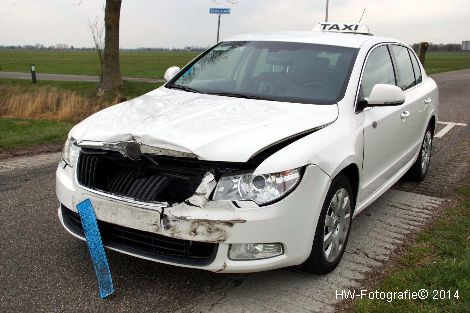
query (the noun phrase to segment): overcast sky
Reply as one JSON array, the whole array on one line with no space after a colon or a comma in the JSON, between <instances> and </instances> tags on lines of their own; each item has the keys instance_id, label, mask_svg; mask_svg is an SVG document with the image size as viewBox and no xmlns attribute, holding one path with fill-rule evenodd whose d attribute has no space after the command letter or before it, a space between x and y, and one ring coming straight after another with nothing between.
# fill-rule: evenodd
<instances>
[{"instance_id":1,"label":"overcast sky","mask_svg":"<svg viewBox=\"0 0 470 313\"><path fill-rule=\"evenodd\" d=\"M325 4L326 0L237 0L239 4L229 5L223 0L218 0L219 4L214 4L212 0L123 0L121 15L121 47L126 48L151 47L183 47L188 45L209 46L215 42L217 17L208 13L210 7L232 7L231 16L222 16L221 38L237 34L251 32L294 30L311 30L314 25L324 19ZM436 43L459 43L463 40L470 40L470 0L330 0L330 21L347 22L357 22L364 8L367 8L363 21L369 25L374 34L392 37L411 43L422 41L428 41ZM90 18L101 17L104 0L83 0L79 6L75 4L81 0L0 0L0 45L37 44L52 45L63 43L77 47L92 46L91 36L86 24Z\"/></svg>"}]
</instances>

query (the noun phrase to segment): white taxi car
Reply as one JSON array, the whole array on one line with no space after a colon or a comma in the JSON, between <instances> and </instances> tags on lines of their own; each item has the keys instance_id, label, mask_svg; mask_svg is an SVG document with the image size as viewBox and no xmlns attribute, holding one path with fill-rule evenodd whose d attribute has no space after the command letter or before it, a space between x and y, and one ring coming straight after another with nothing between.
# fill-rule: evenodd
<instances>
[{"instance_id":1,"label":"white taxi car","mask_svg":"<svg viewBox=\"0 0 470 313\"><path fill-rule=\"evenodd\" d=\"M347 244L353 218L386 191L406 173L413 179L422 180L428 169L439 104L437 85L426 73L412 49L398 40L373 36L361 24L321 24L317 31L252 34L231 38L206 51L182 69L172 67L165 74L167 84L147 94L96 113L74 127L70 132L57 173L57 195L60 201L59 218L66 230L78 238L85 238L76 205L89 198L94 207L104 245L120 252L158 262L219 272L251 272L298 265L310 272L324 274L334 269L340 260Z\"/></svg>"}]
</instances>

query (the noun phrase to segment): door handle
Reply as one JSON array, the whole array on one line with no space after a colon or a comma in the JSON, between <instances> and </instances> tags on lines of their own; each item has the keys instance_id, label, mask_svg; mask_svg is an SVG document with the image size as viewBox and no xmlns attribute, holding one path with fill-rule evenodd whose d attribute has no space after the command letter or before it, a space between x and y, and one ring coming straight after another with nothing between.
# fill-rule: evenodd
<instances>
[{"instance_id":1,"label":"door handle","mask_svg":"<svg viewBox=\"0 0 470 313\"><path fill-rule=\"evenodd\" d=\"M404 111L400 116L402 120L404 120L408 118L411 114L409 111Z\"/></svg>"},{"instance_id":2,"label":"door handle","mask_svg":"<svg viewBox=\"0 0 470 313\"><path fill-rule=\"evenodd\" d=\"M424 102L426 106L432 103L432 99L430 98L426 98L424 101Z\"/></svg>"}]
</instances>

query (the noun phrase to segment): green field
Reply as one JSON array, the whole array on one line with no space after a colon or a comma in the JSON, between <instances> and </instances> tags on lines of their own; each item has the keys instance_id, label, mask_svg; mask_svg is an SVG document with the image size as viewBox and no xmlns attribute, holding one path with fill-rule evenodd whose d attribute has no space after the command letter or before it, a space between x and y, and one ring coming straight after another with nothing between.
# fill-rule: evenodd
<instances>
[{"instance_id":1,"label":"green field","mask_svg":"<svg viewBox=\"0 0 470 313\"><path fill-rule=\"evenodd\" d=\"M45 143L50 144L55 144L62 143L65 141L67 134L73 125L72 123L52 121L42 120L10 119L0 118L0 152L10 150L21 147L25 147L37 145Z\"/></svg>"},{"instance_id":2,"label":"green field","mask_svg":"<svg viewBox=\"0 0 470 313\"><path fill-rule=\"evenodd\" d=\"M88 75L94 75L98 76L100 72L99 62L96 52L90 51L40 51L18 50L0 50L0 65L1 71L22 72L29 72L30 68L30 64L35 64L38 72L43 73L65 74ZM123 76L134 77L162 78L167 68L171 66L183 66L196 56L198 52L173 51L169 52L161 51L156 52L136 51L123 51L121 54L121 70Z\"/></svg>"},{"instance_id":3,"label":"green field","mask_svg":"<svg viewBox=\"0 0 470 313\"><path fill-rule=\"evenodd\" d=\"M426 55L426 71L428 74L432 74L462 69L470 68L470 52L431 52Z\"/></svg>"},{"instance_id":4,"label":"green field","mask_svg":"<svg viewBox=\"0 0 470 313\"><path fill-rule=\"evenodd\" d=\"M89 75L99 75L99 66L98 59L95 52L91 51L37 51L15 50L0 50L0 67L2 71L23 72L28 72L31 64L35 64L38 72L45 73ZM173 51L161 51L157 52L139 51L123 51L121 54L121 68L123 76L136 77L162 78L165 71L168 67L176 65L181 67L186 64L198 54L197 52ZM426 61L426 69L429 74L461 69L470 68L470 52L432 52L427 54Z\"/></svg>"}]
</instances>

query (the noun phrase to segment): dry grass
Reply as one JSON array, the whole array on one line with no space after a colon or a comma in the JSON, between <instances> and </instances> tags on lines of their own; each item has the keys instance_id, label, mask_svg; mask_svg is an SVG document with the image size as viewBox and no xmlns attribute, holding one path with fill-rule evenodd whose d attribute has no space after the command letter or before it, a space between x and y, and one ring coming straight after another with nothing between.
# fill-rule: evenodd
<instances>
[{"instance_id":1,"label":"dry grass","mask_svg":"<svg viewBox=\"0 0 470 313\"><path fill-rule=\"evenodd\" d=\"M25 92L22 88L14 86L10 86L0 91L0 116L5 117L55 120L62 121L78 121L112 104L117 103L117 100L109 101L99 100L84 96L72 91L60 89L55 87L45 86Z\"/></svg>"}]
</instances>

